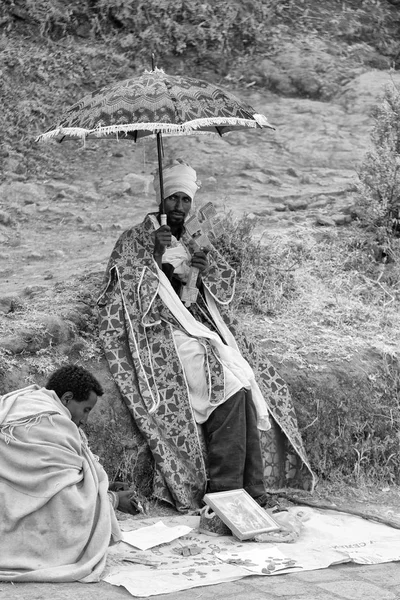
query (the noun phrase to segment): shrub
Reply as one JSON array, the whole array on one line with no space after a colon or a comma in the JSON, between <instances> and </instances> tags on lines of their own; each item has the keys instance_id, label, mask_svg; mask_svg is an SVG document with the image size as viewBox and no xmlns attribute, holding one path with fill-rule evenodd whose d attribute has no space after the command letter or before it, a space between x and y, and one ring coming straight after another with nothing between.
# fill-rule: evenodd
<instances>
[{"instance_id":1,"label":"shrub","mask_svg":"<svg viewBox=\"0 0 400 600\"><path fill-rule=\"evenodd\" d=\"M360 180L360 193L358 201L358 215L362 223L376 230L378 241L390 246L390 240L394 237L400 237L400 90L393 84L386 87L382 103L374 108L375 124L371 136L374 149L367 154L359 174Z\"/></svg>"},{"instance_id":2,"label":"shrub","mask_svg":"<svg viewBox=\"0 0 400 600\"><path fill-rule=\"evenodd\" d=\"M226 0L210 0L200 3L195 0L144 0L137 2L130 0L119 0L115 2L108 0L96 0L95 10L99 12L100 20L106 31L110 31L110 22L118 32L118 45L136 62L148 63L151 52L162 58L164 63L166 57L186 54L197 63L207 58L217 65L221 65L221 59L228 57L231 62L232 57L254 52L266 43L269 20L274 16L275 0L246 0L242 1Z\"/></svg>"}]
</instances>

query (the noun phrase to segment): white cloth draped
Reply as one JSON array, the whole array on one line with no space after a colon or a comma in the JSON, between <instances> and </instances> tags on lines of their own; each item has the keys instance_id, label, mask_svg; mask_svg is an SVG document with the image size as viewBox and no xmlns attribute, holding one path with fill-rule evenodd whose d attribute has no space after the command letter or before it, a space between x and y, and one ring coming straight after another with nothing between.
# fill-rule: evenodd
<instances>
[{"instance_id":1,"label":"white cloth draped","mask_svg":"<svg viewBox=\"0 0 400 600\"><path fill-rule=\"evenodd\" d=\"M218 327L229 345L225 344L218 335L196 320L183 304L173 289L166 275L157 267L159 282L158 294L186 332L179 330L174 331L174 339L187 381L191 402L197 423L203 423L217 406L210 403L210 391L206 375L206 348L201 344L201 339L207 339L212 345L224 368L225 390L224 401L241 388L251 389L254 402L257 412L259 430L270 430L270 423L267 405L255 378L254 373L248 362L241 355L232 335L224 324L216 306L209 294L207 299L210 303L212 315Z\"/></svg>"}]
</instances>

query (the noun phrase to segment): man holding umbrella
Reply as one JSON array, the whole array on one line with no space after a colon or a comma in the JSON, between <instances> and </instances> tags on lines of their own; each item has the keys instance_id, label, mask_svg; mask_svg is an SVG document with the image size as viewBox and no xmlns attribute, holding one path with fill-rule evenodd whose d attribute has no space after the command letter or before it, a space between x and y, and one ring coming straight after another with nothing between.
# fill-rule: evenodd
<instances>
[{"instance_id":1,"label":"man holding umbrella","mask_svg":"<svg viewBox=\"0 0 400 600\"><path fill-rule=\"evenodd\" d=\"M234 335L234 324L221 311L233 298L236 274L214 247L209 253L193 250L192 239L185 229L185 221L191 211L198 186L195 170L183 162L164 170L164 211L168 224L160 226L161 203L159 179L155 178L154 185L160 210L147 215L142 223L124 232L113 250L107 270L107 286L99 300L100 332L111 371L123 398L152 452L155 466L154 495L173 504L181 511L198 508L201 504L204 493L243 488L263 506L271 505L271 497L266 493L265 482L269 486L295 485L313 477L305 455L287 387L269 362L263 360L258 383L251 367L240 351ZM181 296L193 267L199 271L197 282L199 293L196 301L189 306L183 304ZM243 350L251 357L251 348L244 342Z\"/></svg>"}]
</instances>

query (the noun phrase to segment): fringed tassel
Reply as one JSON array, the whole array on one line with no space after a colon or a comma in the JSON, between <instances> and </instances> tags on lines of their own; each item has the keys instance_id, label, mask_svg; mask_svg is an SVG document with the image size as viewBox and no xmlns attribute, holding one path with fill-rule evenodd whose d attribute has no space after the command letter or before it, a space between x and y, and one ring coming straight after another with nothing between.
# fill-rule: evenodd
<instances>
[{"instance_id":1,"label":"fringed tassel","mask_svg":"<svg viewBox=\"0 0 400 600\"><path fill-rule=\"evenodd\" d=\"M0 434L4 436L5 443L8 445L12 441L17 441L13 434L14 428L14 426L10 425L4 425L0 427Z\"/></svg>"},{"instance_id":2,"label":"fringed tassel","mask_svg":"<svg viewBox=\"0 0 400 600\"><path fill-rule=\"evenodd\" d=\"M0 435L4 436L5 443L8 444L12 441L18 441L14 434L14 428L24 426L29 431L33 427L39 424L44 417L48 418L52 426L55 426L51 416L59 414L56 411L48 413L41 413L9 423L3 424L0 428Z\"/></svg>"}]
</instances>

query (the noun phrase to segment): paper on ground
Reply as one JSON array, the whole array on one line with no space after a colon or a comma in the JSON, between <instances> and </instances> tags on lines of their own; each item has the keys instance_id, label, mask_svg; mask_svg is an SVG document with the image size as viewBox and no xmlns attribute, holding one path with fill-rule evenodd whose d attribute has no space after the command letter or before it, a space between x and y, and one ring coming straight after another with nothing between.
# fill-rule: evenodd
<instances>
[{"instance_id":1,"label":"paper on ground","mask_svg":"<svg viewBox=\"0 0 400 600\"><path fill-rule=\"evenodd\" d=\"M178 569L171 570L167 569L160 570L149 568L144 568L134 564L133 568L125 568L110 574L103 580L111 584L125 587L131 595L141 597L147 597L153 595L168 594L201 586L214 585L218 583L224 583L238 580L252 574L247 570L239 566L224 564L220 570L212 565L206 565L199 567L188 568L183 572Z\"/></svg>"},{"instance_id":2,"label":"paper on ground","mask_svg":"<svg viewBox=\"0 0 400 600\"><path fill-rule=\"evenodd\" d=\"M162 521L156 522L156 524L133 531L125 532L123 534L122 541L142 550L146 550L162 544L170 542L182 536L186 535L191 531L190 527L183 525L179 525L172 527L167 527Z\"/></svg>"},{"instance_id":3,"label":"paper on ground","mask_svg":"<svg viewBox=\"0 0 400 600\"><path fill-rule=\"evenodd\" d=\"M278 573L291 572L294 568L301 571L302 565L298 561L290 557L286 551L284 555L278 548L264 543L255 547L253 543L251 548L247 550L242 548L216 553L216 557L226 563L239 565L244 568L254 573L262 575L269 575Z\"/></svg>"}]
</instances>

